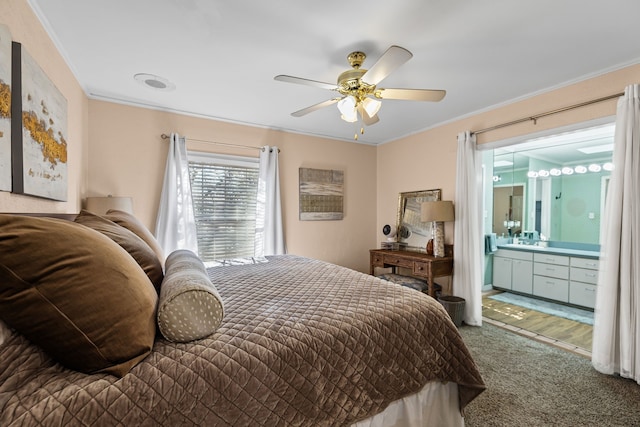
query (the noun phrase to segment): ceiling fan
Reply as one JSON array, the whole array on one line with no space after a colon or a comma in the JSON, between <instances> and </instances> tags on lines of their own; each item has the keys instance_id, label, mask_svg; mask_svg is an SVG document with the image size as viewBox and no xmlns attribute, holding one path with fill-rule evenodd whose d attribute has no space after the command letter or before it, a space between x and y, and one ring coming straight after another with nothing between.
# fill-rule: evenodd
<instances>
[{"instance_id":1,"label":"ceiling fan","mask_svg":"<svg viewBox=\"0 0 640 427\"><path fill-rule=\"evenodd\" d=\"M387 49L372 67L368 70L360 68L366 57L365 53L358 51L348 54L347 59L352 68L340 74L337 79L337 84L328 83L286 75L278 75L273 78L280 81L318 87L337 92L341 95L294 112L290 115L300 117L317 110L337 103L342 119L348 122L357 122L359 115L364 125L373 125L379 121L377 114L381 106L381 100L388 99L437 102L444 98L446 91L442 90L416 89L381 88L376 85L414 55L406 49L393 45ZM363 126L360 133L364 133ZM355 139L359 137L356 132Z\"/></svg>"}]
</instances>

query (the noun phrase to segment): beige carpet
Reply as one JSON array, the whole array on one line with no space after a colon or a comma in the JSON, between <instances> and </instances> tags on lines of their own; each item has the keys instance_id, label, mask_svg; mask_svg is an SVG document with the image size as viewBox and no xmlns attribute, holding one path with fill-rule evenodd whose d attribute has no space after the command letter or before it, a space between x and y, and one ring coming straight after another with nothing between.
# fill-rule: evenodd
<instances>
[{"instance_id":1,"label":"beige carpet","mask_svg":"<svg viewBox=\"0 0 640 427\"><path fill-rule=\"evenodd\" d=\"M597 373L586 358L521 336L486 323L481 327L461 326L460 331L478 365L488 389L465 408L465 422L467 427L508 426L556 426L560 427L593 426L640 426L640 385L633 381Z\"/></svg>"}]
</instances>

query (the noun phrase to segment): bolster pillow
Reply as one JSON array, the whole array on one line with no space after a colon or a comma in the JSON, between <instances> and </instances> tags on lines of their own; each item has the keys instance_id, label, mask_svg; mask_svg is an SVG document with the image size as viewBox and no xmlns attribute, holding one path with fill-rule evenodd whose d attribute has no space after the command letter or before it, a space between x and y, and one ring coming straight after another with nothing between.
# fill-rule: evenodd
<instances>
[{"instance_id":1,"label":"bolster pillow","mask_svg":"<svg viewBox=\"0 0 640 427\"><path fill-rule=\"evenodd\" d=\"M203 338L215 332L222 322L224 311L223 302L217 290L208 276L204 265L198 256L189 250L176 250L167 257L165 264L165 275L162 282L157 315L158 325L161 333L168 340L174 342L187 342Z\"/></svg>"}]
</instances>

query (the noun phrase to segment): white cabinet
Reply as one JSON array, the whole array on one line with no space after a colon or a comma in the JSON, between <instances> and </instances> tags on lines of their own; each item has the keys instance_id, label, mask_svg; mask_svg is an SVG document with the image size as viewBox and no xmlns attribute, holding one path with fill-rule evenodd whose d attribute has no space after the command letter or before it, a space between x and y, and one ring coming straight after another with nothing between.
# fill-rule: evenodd
<instances>
[{"instance_id":1,"label":"white cabinet","mask_svg":"<svg viewBox=\"0 0 640 427\"><path fill-rule=\"evenodd\" d=\"M495 253L493 259L493 287L506 290L510 290L551 300L585 307L594 308L599 264L598 259L550 253L540 249L530 250L519 250L499 249Z\"/></svg>"},{"instance_id":2,"label":"white cabinet","mask_svg":"<svg viewBox=\"0 0 640 427\"><path fill-rule=\"evenodd\" d=\"M524 293L532 293L532 288L533 254L528 252L499 249L494 255L493 262L493 286L499 288L512 290Z\"/></svg>"},{"instance_id":3,"label":"white cabinet","mask_svg":"<svg viewBox=\"0 0 640 427\"><path fill-rule=\"evenodd\" d=\"M598 275L599 261L593 259L572 257L570 263L569 303L594 308L595 304L595 298Z\"/></svg>"}]
</instances>

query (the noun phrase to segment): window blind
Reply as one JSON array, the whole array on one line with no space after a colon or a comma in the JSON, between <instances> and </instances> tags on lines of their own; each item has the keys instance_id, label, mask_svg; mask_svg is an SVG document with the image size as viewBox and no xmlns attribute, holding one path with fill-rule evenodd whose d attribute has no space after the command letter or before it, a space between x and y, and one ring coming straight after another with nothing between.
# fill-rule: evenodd
<instances>
[{"instance_id":1,"label":"window blind","mask_svg":"<svg viewBox=\"0 0 640 427\"><path fill-rule=\"evenodd\" d=\"M206 160L189 161L192 194L198 239L199 256L206 261L253 256L255 247L256 203L258 180L258 165L248 167L225 163L219 159Z\"/></svg>"}]
</instances>

